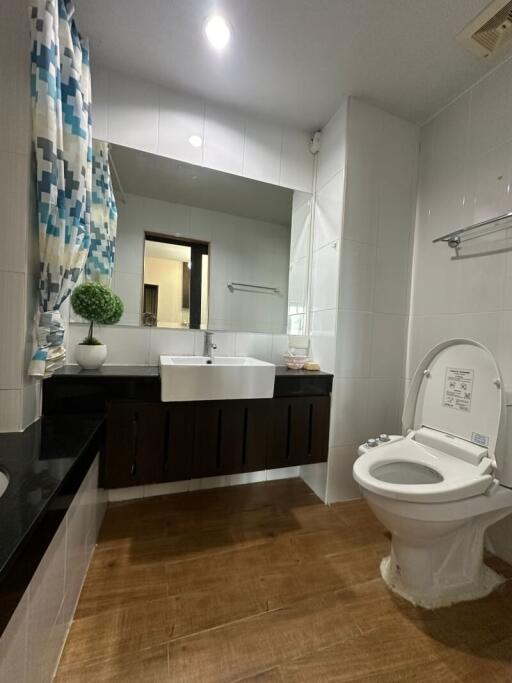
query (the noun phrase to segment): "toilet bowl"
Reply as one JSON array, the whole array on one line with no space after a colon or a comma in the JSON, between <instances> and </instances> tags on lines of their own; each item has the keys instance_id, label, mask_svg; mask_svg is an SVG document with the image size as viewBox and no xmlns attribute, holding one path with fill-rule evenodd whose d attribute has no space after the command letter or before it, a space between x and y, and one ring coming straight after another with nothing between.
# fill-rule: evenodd
<instances>
[{"instance_id":1,"label":"toilet bowl","mask_svg":"<svg viewBox=\"0 0 512 683\"><path fill-rule=\"evenodd\" d=\"M505 393L496 360L485 346L471 340L456 339L443 342L430 351L420 364L411 382L402 417L403 435L370 440L359 448L359 457L354 464L353 475L375 515L392 534L391 553L381 561L381 575L390 588L413 603L430 609L485 596L505 579L483 563L485 531L489 526L512 513L512 454L507 453L505 433Z\"/></svg>"}]
</instances>

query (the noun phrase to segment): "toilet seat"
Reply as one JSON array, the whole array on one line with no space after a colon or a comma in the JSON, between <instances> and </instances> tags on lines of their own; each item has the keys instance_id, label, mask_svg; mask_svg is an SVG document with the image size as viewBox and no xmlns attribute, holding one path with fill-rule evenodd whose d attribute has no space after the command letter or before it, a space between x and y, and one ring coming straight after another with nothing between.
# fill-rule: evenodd
<instances>
[{"instance_id":1,"label":"toilet seat","mask_svg":"<svg viewBox=\"0 0 512 683\"><path fill-rule=\"evenodd\" d=\"M487 493L493 489L495 481L493 476L494 466L489 457L482 457L477 464L472 464L459 457L444 452L438 448L422 444L415 440L416 432L411 432L408 436L366 453L355 462L353 471L356 481L365 489L388 498L419 503L436 503L456 501ZM401 465L406 463L419 468L428 468L440 476L442 480L432 483L401 483L397 481L386 481L380 478L378 472L383 466L397 463L399 470Z\"/></svg>"}]
</instances>

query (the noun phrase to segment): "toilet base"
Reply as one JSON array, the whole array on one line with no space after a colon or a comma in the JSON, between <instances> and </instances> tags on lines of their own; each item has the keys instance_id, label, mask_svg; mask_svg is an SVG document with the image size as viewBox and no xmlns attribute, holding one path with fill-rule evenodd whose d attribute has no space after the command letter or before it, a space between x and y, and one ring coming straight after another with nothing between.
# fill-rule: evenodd
<instances>
[{"instance_id":1,"label":"toilet base","mask_svg":"<svg viewBox=\"0 0 512 683\"><path fill-rule=\"evenodd\" d=\"M446 607L458 602L476 600L484 597L491 593L497 586L503 583L506 579L483 563L475 579L470 583L446 587L431 587L427 589L412 588L403 584L398 567L392 556L387 556L380 563L380 573L385 583L391 590L416 606L431 609Z\"/></svg>"}]
</instances>

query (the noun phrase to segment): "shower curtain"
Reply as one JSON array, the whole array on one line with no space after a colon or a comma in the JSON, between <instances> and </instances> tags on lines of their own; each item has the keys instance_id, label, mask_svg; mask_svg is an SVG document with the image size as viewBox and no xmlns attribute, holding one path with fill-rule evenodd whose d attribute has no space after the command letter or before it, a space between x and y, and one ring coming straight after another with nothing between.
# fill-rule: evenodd
<instances>
[{"instance_id":1,"label":"shower curtain","mask_svg":"<svg viewBox=\"0 0 512 683\"><path fill-rule=\"evenodd\" d=\"M85 268L87 279L97 280L110 287L115 255L115 246L117 222L117 207L112 186L109 162L109 150L108 143L94 140L92 144L92 187L90 227L91 231L91 242Z\"/></svg>"},{"instance_id":2,"label":"shower curtain","mask_svg":"<svg viewBox=\"0 0 512 683\"><path fill-rule=\"evenodd\" d=\"M65 362L64 327L60 313L60 307L70 294L83 270L90 244L90 194L92 179L92 137L90 107L90 74L88 45L82 40L73 17L74 9L72 0L36 0L30 4L33 131L36 172L36 196L40 254L39 317L36 335L38 347L30 365L29 375L47 377Z\"/></svg>"}]
</instances>

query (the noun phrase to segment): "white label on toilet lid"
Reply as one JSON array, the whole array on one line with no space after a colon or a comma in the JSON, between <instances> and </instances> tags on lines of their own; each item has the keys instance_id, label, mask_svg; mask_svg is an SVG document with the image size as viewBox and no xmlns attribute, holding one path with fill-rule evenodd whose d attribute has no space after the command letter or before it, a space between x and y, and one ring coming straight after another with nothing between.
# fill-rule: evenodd
<instances>
[{"instance_id":1,"label":"white label on toilet lid","mask_svg":"<svg viewBox=\"0 0 512 683\"><path fill-rule=\"evenodd\" d=\"M467 412L471 410L471 402L473 386L474 370L470 369L451 368L447 368L445 379L443 399L443 406Z\"/></svg>"},{"instance_id":2,"label":"white label on toilet lid","mask_svg":"<svg viewBox=\"0 0 512 683\"><path fill-rule=\"evenodd\" d=\"M471 437L471 441L476 444L483 447L488 447L489 443L489 436L484 435L474 432L472 432Z\"/></svg>"}]
</instances>

